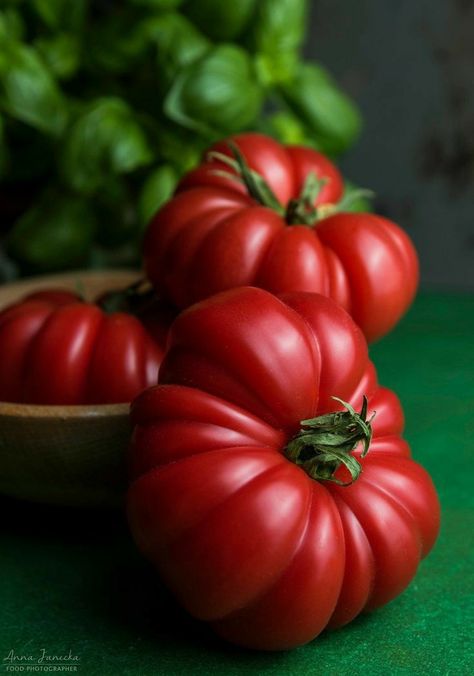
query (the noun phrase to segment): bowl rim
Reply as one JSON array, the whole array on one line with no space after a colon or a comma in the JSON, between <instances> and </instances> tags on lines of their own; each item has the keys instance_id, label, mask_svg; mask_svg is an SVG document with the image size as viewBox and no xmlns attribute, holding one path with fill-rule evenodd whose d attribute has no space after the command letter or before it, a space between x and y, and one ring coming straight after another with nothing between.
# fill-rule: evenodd
<instances>
[{"instance_id":1,"label":"bowl rim","mask_svg":"<svg viewBox=\"0 0 474 676\"><path fill-rule=\"evenodd\" d=\"M118 283L122 280L123 284L134 279L139 279L144 273L138 268L123 267L125 268L95 269L77 269L60 272L56 272L17 279L0 284L0 307L4 307L2 300L5 294L16 293L20 294L34 290L41 291L52 286L59 288L69 287L71 290L75 290L77 281L84 279L93 283L98 283L103 279L110 279L112 283Z\"/></svg>"},{"instance_id":2,"label":"bowl rim","mask_svg":"<svg viewBox=\"0 0 474 676\"><path fill-rule=\"evenodd\" d=\"M9 402L0 402L0 417L4 417L50 419L63 419L109 417L120 417L129 414L130 408L130 403L100 404L63 405L43 404L33 404Z\"/></svg>"}]
</instances>

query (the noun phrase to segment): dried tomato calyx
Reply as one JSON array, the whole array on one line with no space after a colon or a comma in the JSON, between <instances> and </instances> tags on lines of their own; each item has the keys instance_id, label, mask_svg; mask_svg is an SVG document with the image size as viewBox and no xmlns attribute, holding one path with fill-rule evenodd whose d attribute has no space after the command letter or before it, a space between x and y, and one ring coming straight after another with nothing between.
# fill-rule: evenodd
<instances>
[{"instance_id":1,"label":"dried tomato calyx","mask_svg":"<svg viewBox=\"0 0 474 676\"><path fill-rule=\"evenodd\" d=\"M367 454L372 438L372 428L371 424L375 413L367 420L367 397L364 396L361 410L358 414L351 405L336 397L331 397L345 406L346 410L329 413L310 419L301 421L301 429L296 436L292 438L285 448L284 453L287 458L299 466L314 480L329 481L344 486L351 485L360 475L362 467L358 460L351 453L361 441L363 446L361 454L362 459ZM351 481L344 482L334 476L341 464L345 466L351 475Z\"/></svg>"}]
</instances>

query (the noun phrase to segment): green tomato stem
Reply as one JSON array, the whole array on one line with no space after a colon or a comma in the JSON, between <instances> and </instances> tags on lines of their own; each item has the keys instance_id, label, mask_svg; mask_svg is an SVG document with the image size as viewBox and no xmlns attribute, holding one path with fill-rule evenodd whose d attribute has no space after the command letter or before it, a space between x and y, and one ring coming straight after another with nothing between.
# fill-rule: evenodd
<instances>
[{"instance_id":1,"label":"green tomato stem","mask_svg":"<svg viewBox=\"0 0 474 676\"><path fill-rule=\"evenodd\" d=\"M243 155L237 145L229 140L227 144L232 153L233 158L219 152L213 151L208 154L208 159L213 160L217 160L232 169L234 173L215 170L215 174L224 176L243 183L246 187L250 196L254 198L259 204L272 208L283 216L284 214L284 209L270 187L262 176L249 167Z\"/></svg>"},{"instance_id":2,"label":"green tomato stem","mask_svg":"<svg viewBox=\"0 0 474 676\"><path fill-rule=\"evenodd\" d=\"M250 168L245 158L238 147L233 141L229 140L226 144L232 153L232 157L217 151L210 151L207 156L208 161L217 161L225 165L230 171L217 169L212 172L219 176L242 183L247 189L249 195L261 205L272 209L282 216L288 225L294 225L299 224L314 227L320 220L336 213L340 213L348 209L353 202L363 197L373 197L372 191L361 189L355 191L336 204L329 203L315 206L315 202L323 187L327 182L326 178L319 179L313 171L308 174L298 197L290 200L286 208L281 204L264 178L257 172Z\"/></svg>"}]
</instances>

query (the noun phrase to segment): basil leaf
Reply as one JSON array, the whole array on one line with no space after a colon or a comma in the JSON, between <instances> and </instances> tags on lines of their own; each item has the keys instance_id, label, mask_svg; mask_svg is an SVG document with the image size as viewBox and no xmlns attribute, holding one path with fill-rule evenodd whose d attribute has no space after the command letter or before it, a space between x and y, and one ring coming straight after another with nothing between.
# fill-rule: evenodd
<instances>
[{"instance_id":1,"label":"basil leaf","mask_svg":"<svg viewBox=\"0 0 474 676\"><path fill-rule=\"evenodd\" d=\"M146 7L150 9L165 10L171 10L175 9L182 4L183 0L128 0L128 4L139 6Z\"/></svg>"},{"instance_id":2,"label":"basil leaf","mask_svg":"<svg viewBox=\"0 0 474 676\"><path fill-rule=\"evenodd\" d=\"M139 198L139 215L142 225L146 226L151 218L157 211L173 194L178 178L176 171L169 165L162 165L153 171L148 177L142 188Z\"/></svg>"},{"instance_id":3,"label":"basil leaf","mask_svg":"<svg viewBox=\"0 0 474 676\"><path fill-rule=\"evenodd\" d=\"M110 174L118 174L130 172L152 160L153 156L144 133L130 108L124 101L114 98L103 98L95 101L77 118L65 135L61 149L60 162L63 176L67 183L76 190L85 194L92 193L102 185Z\"/></svg>"},{"instance_id":4,"label":"basil leaf","mask_svg":"<svg viewBox=\"0 0 474 676\"><path fill-rule=\"evenodd\" d=\"M208 36L217 41L228 41L233 40L240 36L248 22L251 16L255 6L259 2L256 0L243 0L222 2L222 0L188 0L183 8L184 13Z\"/></svg>"},{"instance_id":5,"label":"basil leaf","mask_svg":"<svg viewBox=\"0 0 474 676\"><path fill-rule=\"evenodd\" d=\"M53 74L59 79L67 79L73 76L76 72L79 66L80 58L80 49L78 41L74 35L63 33L58 34L47 38L41 38L35 41L34 45Z\"/></svg>"},{"instance_id":6,"label":"basil leaf","mask_svg":"<svg viewBox=\"0 0 474 676\"><path fill-rule=\"evenodd\" d=\"M12 8L7 8L0 12L0 40L22 40L25 32L25 28L23 20L20 14Z\"/></svg>"},{"instance_id":7,"label":"basil leaf","mask_svg":"<svg viewBox=\"0 0 474 676\"><path fill-rule=\"evenodd\" d=\"M285 101L293 113L300 118L314 136L316 143L321 150L329 154L338 154L345 150L358 136L361 126L361 118L358 110L349 97L340 90L326 70L314 64L302 64L292 80L280 86L280 91Z\"/></svg>"},{"instance_id":8,"label":"basil leaf","mask_svg":"<svg viewBox=\"0 0 474 676\"><path fill-rule=\"evenodd\" d=\"M64 10L65 0L32 0L33 6L39 16L49 28L57 28L60 23Z\"/></svg>"},{"instance_id":9,"label":"basil leaf","mask_svg":"<svg viewBox=\"0 0 474 676\"><path fill-rule=\"evenodd\" d=\"M136 12L126 7L124 10L115 12L104 21L93 23L85 35L84 60L88 70L93 72L95 79L100 79L106 72L123 73L132 72L138 63L145 57L149 45L149 41L145 27L145 21L137 21Z\"/></svg>"},{"instance_id":10,"label":"basil leaf","mask_svg":"<svg viewBox=\"0 0 474 676\"><path fill-rule=\"evenodd\" d=\"M204 57L179 74L165 100L163 109L169 118L182 125L199 133L213 137L224 135L238 131L252 124L259 113L262 105L263 93L256 76L254 65L248 53L241 48L227 43L215 47Z\"/></svg>"},{"instance_id":11,"label":"basil leaf","mask_svg":"<svg viewBox=\"0 0 474 676\"><path fill-rule=\"evenodd\" d=\"M150 41L156 46L156 58L158 69L158 84L161 91L167 91L177 73L184 67L194 62L207 52L210 46L209 42L185 17L177 13L167 13L150 19L144 23L144 28Z\"/></svg>"},{"instance_id":12,"label":"basil leaf","mask_svg":"<svg viewBox=\"0 0 474 676\"><path fill-rule=\"evenodd\" d=\"M307 0L259 0L256 4L256 10L249 27L248 44L251 50L257 53L260 72L264 81L270 84L281 82L286 80L292 76L298 62L299 50L303 42L307 18Z\"/></svg>"},{"instance_id":13,"label":"basil leaf","mask_svg":"<svg viewBox=\"0 0 474 676\"><path fill-rule=\"evenodd\" d=\"M279 51L289 52L299 49L303 42L308 9L306 0L259 0L256 4L256 10L250 27L250 43L256 51L264 52L269 54Z\"/></svg>"},{"instance_id":14,"label":"basil leaf","mask_svg":"<svg viewBox=\"0 0 474 676\"><path fill-rule=\"evenodd\" d=\"M8 252L29 271L51 271L82 264L86 260L96 229L95 216L87 201L71 195L64 195L54 191L47 191L40 200L18 220L8 238Z\"/></svg>"},{"instance_id":15,"label":"basil leaf","mask_svg":"<svg viewBox=\"0 0 474 676\"><path fill-rule=\"evenodd\" d=\"M208 147L208 141L197 135L193 132L182 127L168 120L160 120L155 130L156 141L160 157L177 169L178 174L183 174L196 166L199 162L205 149Z\"/></svg>"},{"instance_id":16,"label":"basil leaf","mask_svg":"<svg viewBox=\"0 0 474 676\"><path fill-rule=\"evenodd\" d=\"M55 30L59 28L67 28L76 31L80 29L84 22L86 14L88 8L89 0L30 0L37 14L49 29Z\"/></svg>"},{"instance_id":17,"label":"basil leaf","mask_svg":"<svg viewBox=\"0 0 474 676\"><path fill-rule=\"evenodd\" d=\"M13 41L5 41L2 45L2 53L0 53L0 107L13 117L47 134L57 135L62 132L67 121L67 113L66 102L49 70L33 48Z\"/></svg>"},{"instance_id":18,"label":"basil leaf","mask_svg":"<svg viewBox=\"0 0 474 676\"><path fill-rule=\"evenodd\" d=\"M276 137L282 143L296 145L308 145L308 134L306 129L299 118L289 112L284 111L280 111L270 116L267 120L266 129L269 134Z\"/></svg>"}]
</instances>

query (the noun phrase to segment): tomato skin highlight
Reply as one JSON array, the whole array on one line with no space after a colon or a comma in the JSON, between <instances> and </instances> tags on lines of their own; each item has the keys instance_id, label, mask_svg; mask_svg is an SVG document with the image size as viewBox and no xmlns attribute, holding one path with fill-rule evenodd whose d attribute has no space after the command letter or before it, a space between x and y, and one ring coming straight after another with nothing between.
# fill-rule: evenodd
<instances>
[{"instance_id":1,"label":"tomato skin highlight","mask_svg":"<svg viewBox=\"0 0 474 676\"><path fill-rule=\"evenodd\" d=\"M312 149L299 146L284 146L269 137L256 133L244 133L218 143L205 154L202 164L182 179L173 198L159 210L150 223L144 239L143 255L146 273L158 292L182 309L215 293L243 285L259 286L275 294L298 291L314 292L329 296L347 310L359 325L369 342L380 338L392 329L411 304L418 285L418 258L410 238L399 226L387 219L367 213L338 213L329 215L342 199L344 187L340 173L328 158ZM226 165L223 157L232 158L229 140L240 149L249 167L261 175L281 204L281 213L267 204L262 206L237 177L234 169ZM323 182L312 203L314 207L328 208L311 226L289 218L290 204L299 198L306 180L312 175Z\"/></svg>"},{"instance_id":2,"label":"tomato skin highlight","mask_svg":"<svg viewBox=\"0 0 474 676\"><path fill-rule=\"evenodd\" d=\"M165 311L141 322L133 315L122 312L107 314L96 304L83 302L78 296L67 291L52 289L33 293L17 303L0 311L0 401L37 404L64 405L113 403L128 403L143 389L157 382L158 369L163 357L166 336L171 319Z\"/></svg>"},{"instance_id":3,"label":"tomato skin highlight","mask_svg":"<svg viewBox=\"0 0 474 676\"><path fill-rule=\"evenodd\" d=\"M335 251L345 270L351 291L351 313L354 319L363 330L369 342L377 339L389 332L412 302L418 285L419 272L416 254L408 237L396 224L384 218L370 214L340 214L323 219L318 226L318 233L322 243Z\"/></svg>"},{"instance_id":4,"label":"tomato skin highlight","mask_svg":"<svg viewBox=\"0 0 474 676\"><path fill-rule=\"evenodd\" d=\"M404 415L396 394L380 386L361 331L344 310L325 296L295 292L278 298L259 288L240 288L218 294L185 310L172 325L158 385L143 392L131 405L131 419L134 430L130 451L130 484L127 501L130 528L139 549L153 564L182 605L194 616L210 623L218 634L237 645L266 650L286 650L310 641L326 628L339 628L362 612L379 607L401 593L415 575L419 562L433 546L439 529L439 503L429 475L411 459L409 447L402 437ZM300 428L300 421L344 406L330 398L337 395L359 410L365 393L370 411L377 409L369 454L362 459L360 446L352 452L362 466L362 473L350 487L313 479L284 455L284 448Z\"/></svg>"}]
</instances>

